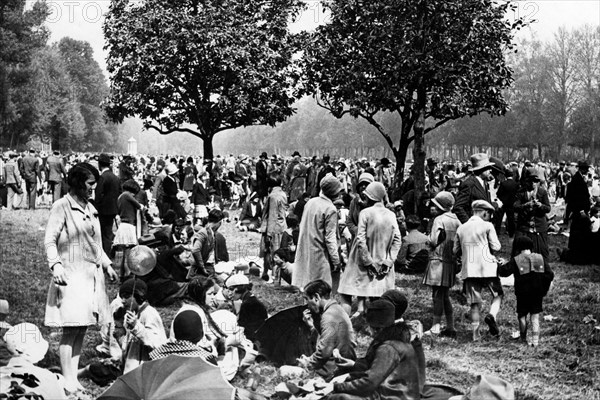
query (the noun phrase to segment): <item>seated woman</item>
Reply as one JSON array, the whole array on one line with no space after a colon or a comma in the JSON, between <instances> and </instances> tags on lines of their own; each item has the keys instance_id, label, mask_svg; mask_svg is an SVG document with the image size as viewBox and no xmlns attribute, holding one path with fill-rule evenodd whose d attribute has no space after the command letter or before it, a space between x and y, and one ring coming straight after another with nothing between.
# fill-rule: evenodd
<instances>
[{"instance_id":1,"label":"seated woman","mask_svg":"<svg viewBox=\"0 0 600 400\"><path fill-rule=\"evenodd\" d=\"M169 342L153 350L150 354L151 360L157 360L172 355L176 355L192 357L200 357L211 364L217 366L217 357L213 354L214 350L212 347L204 347L200 343L204 335L202 327L202 321L198 313L192 310L188 310L180 313L176 316L173 322L174 341Z\"/></svg>"},{"instance_id":2,"label":"seated woman","mask_svg":"<svg viewBox=\"0 0 600 400\"><path fill-rule=\"evenodd\" d=\"M204 337L200 342L203 347L207 347L211 346L216 350L223 375L229 380L233 378L239 366L239 356L237 352L237 347L241 345L245 340L244 334L225 334L223 330L214 320L210 313L216 310L216 306L215 297L220 287L211 279L203 277L195 277L189 282L188 289L187 298L175 317L186 310L191 310L196 312L201 318ZM169 337L173 340L175 336L173 323L172 323Z\"/></svg>"},{"instance_id":3,"label":"seated woman","mask_svg":"<svg viewBox=\"0 0 600 400\"><path fill-rule=\"evenodd\" d=\"M254 341L256 331L264 322L268 318L268 314L266 308L263 304L251 291L252 285L249 281L248 277L242 274L232 274L225 282L225 286L231 293L231 299L234 304L234 308L238 316L238 325L244 328L244 332L247 339ZM239 309L237 306L239 303Z\"/></svg>"},{"instance_id":4,"label":"seated woman","mask_svg":"<svg viewBox=\"0 0 600 400\"><path fill-rule=\"evenodd\" d=\"M252 192L244 204L243 204L239 219L237 226L240 231L257 231L261 224L261 219L263 210L260 201L258 194L256 192Z\"/></svg>"},{"instance_id":5,"label":"seated woman","mask_svg":"<svg viewBox=\"0 0 600 400\"><path fill-rule=\"evenodd\" d=\"M355 362L345 358L339 357L338 366L351 369L356 366L362 370L358 377L339 383L329 384L324 391L331 393L328 400L345 400L390 398L399 399L420 399L421 385L424 380L420 375L419 359L413 346L399 338L405 337L406 327L402 324L395 324L395 309L393 304L387 300L380 299L370 303L366 312L366 319L374 334L374 338L368 349L364 360Z\"/></svg>"}]
</instances>

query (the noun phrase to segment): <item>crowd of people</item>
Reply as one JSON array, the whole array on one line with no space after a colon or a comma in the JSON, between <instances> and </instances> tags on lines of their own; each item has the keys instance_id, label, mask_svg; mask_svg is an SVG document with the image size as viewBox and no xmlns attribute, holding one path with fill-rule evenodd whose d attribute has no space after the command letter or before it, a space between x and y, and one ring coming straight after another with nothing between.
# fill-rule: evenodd
<instances>
[{"instance_id":1,"label":"crowd of people","mask_svg":"<svg viewBox=\"0 0 600 400\"><path fill-rule=\"evenodd\" d=\"M592 250L600 241L600 191L597 169L585 163L500 162L484 153L474 154L468 162L452 163L428 159L425 170L426 190L417 196L412 168L408 168L399 192L393 192L396 166L389 160L306 158L295 152L291 157L231 155L210 160L197 157L115 156L103 154L48 155L31 150L26 154L5 152L1 163L0 196L4 211L51 206L44 242L51 276L44 324L62 330L59 348L61 379L54 382L70 394L84 391L79 380L83 376L98 380L110 373L128 373L147 361L175 354L200 357L220 370L228 382L252 363L262 348L255 335L268 316L267 309L252 291L252 275L276 286L287 286L301 292L307 306L304 321L318 337L315 353L301 356L297 364L327 379L350 372L350 378L326 386L321 393L332 399L381 398L450 398L449 392L425 383L425 358L419 341L422 334L456 338L455 315L448 291L460 280L469 306L470 336L475 341L482 339L482 321L494 337L501 333L497 318L504 292L499 277L514 275L520 341L535 347L540 343L540 311L553 278L548 243L548 234L568 234L569 246L558 255L568 263L599 263L599 253ZM408 301L396 284L397 274L423 274L423 284L432 287L433 323L426 332L402 319ZM219 229L235 210L237 230L261 234L256 258L230 257L226 239ZM103 342L95 350L116 364L102 363L78 367L87 327L100 325ZM368 325L374 338L364 359L356 359L354 331ZM169 335L164 331L160 308L179 300L184 303L173 319ZM512 245L510 260L498 258L503 227ZM106 279L121 284L115 300L108 297ZM507 384L486 378L479 383L504 391ZM484 290L492 294L489 311L482 311ZM7 344L18 332L11 327L4 337ZM250 395L239 389L239 398Z\"/></svg>"}]
</instances>

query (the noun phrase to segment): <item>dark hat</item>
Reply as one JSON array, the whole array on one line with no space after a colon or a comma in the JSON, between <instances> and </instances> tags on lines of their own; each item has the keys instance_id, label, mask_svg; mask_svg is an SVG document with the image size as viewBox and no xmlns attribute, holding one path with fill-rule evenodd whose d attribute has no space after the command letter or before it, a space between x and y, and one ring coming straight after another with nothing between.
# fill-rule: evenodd
<instances>
[{"instance_id":1,"label":"dark hat","mask_svg":"<svg viewBox=\"0 0 600 400\"><path fill-rule=\"evenodd\" d=\"M437 161L432 158L428 158L426 162L427 162L427 165L437 165L438 163L438 161Z\"/></svg>"},{"instance_id":2,"label":"dark hat","mask_svg":"<svg viewBox=\"0 0 600 400\"><path fill-rule=\"evenodd\" d=\"M143 280L134 278L130 278L121 284L119 291L119 297L127 297L132 295L135 293L142 297L145 297L147 293L147 285Z\"/></svg>"},{"instance_id":3,"label":"dark hat","mask_svg":"<svg viewBox=\"0 0 600 400\"><path fill-rule=\"evenodd\" d=\"M98 163L101 163L106 165L110 165L111 163L111 159L109 155L105 153L103 153L98 156Z\"/></svg>"},{"instance_id":4,"label":"dark hat","mask_svg":"<svg viewBox=\"0 0 600 400\"><path fill-rule=\"evenodd\" d=\"M300 157L301 156L299 152L298 151L294 151L294 154L293 152L292 157L296 157L296 156Z\"/></svg>"},{"instance_id":5,"label":"dark hat","mask_svg":"<svg viewBox=\"0 0 600 400\"><path fill-rule=\"evenodd\" d=\"M55 155L59 155L60 153L60 151L56 149L56 150L53 151L54 156Z\"/></svg>"},{"instance_id":6,"label":"dark hat","mask_svg":"<svg viewBox=\"0 0 600 400\"><path fill-rule=\"evenodd\" d=\"M390 164L390 160L387 158L385 157L381 159L380 162L383 166L389 166Z\"/></svg>"},{"instance_id":7,"label":"dark hat","mask_svg":"<svg viewBox=\"0 0 600 400\"><path fill-rule=\"evenodd\" d=\"M579 161L577 164L577 168L580 169L588 171L590 167L589 164L585 161Z\"/></svg>"},{"instance_id":8,"label":"dark hat","mask_svg":"<svg viewBox=\"0 0 600 400\"><path fill-rule=\"evenodd\" d=\"M395 321L395 307L391 302L387 300L380 299L370 303L367 309L365 316L367 323L371 326L377 328L385 328L393 325Z\"/></svg>"},{"instance_id":9,"label":"dark hat","mask_svg":"<svg viewBox=\"0 0 600 400\"><path fill-rule=\"evenodd\" d=\"M540 172L537 170L533 168L532 167L528 174L526 179L529 181L535 182L539 182L541 181Z\"/></svg>"},{"instance_id":10,"label":"dark hat","mask_svg":"<svg viewBox=\"0 0 600 400\"><path fill-rule=\"evenodd\" d=\"M30 150L29 148L29 153L31 153L35 154L36 152L36 150L32 148Z\"/></svg>"},{"instance_id":11,"label":"dark hat","mask_svg":"<svg viewBox=\"0 0 600 400\"><path fill-rule=\"evenodd\" d=\"M220 222L224 217L224 215L222 211L218 209L214 208L216 209L211 209L208 214L208 222Z\"/></svg>"},{"instance_id":12,"label":"dark hat","mask_svg":"<svg viewBox=\"0 0 600 400\"><path fill-rule=\"evenodd\" d=\"M264 159L268 158L268 156L266 152L262 152L260 155L260 158L264 158Z\"/></svg>"},{"instance_id":13,"label":"dark hat","mask_svg":"<svg viewBox=\"0 0 600 400\"><path fill-rule=\"evenodd\" d=\"M186 221L182 218L177 218L174 223L175 226L184 226L186 225Z\"/></svg>"},{"instance_id":14,"label":"dark hat","mask_svg":"<svg viewBox=\"0 0 600 400\"><path fill-rule=\"evenodd\" d=\"M383 293L380 300L386 300L392 303L394 307L395 311L395 320L401 319L408 306L408 301L405 295L398 289L392 289Z\"/></svg>"},{"instance_id":15,"label":"dark hat","mask_svg":"<svg viewBox=\"0 0 600 400\"><path fill-rule=\"evenodd\" d=\"M176 340L185 340L194 343L198 343L202 338L204 334L202 327L203 327L202 321L200 316L196 311L190 310L185 310L178 314L173 321L173 332Z\"/></svg>"},{"instance_id":16,"label":"dark hat","mask_svg":"<svg viewBox=\"0 0 600 400\"><path fill-rule=\"evenodd\" d=\"M513 247L515 252L517 253L524 250L532 250L533 248L533 243L532 239L526 236L520 236L516 238L515 237Z\"/></svg>"}]
</instances>

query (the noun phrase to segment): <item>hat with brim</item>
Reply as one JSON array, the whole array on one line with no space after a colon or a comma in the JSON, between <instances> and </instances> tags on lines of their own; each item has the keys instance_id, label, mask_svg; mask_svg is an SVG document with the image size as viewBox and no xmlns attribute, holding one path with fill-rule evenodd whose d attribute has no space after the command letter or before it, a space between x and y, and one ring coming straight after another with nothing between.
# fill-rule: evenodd
<instances>
[{"instance_id":1,"label":"hat with brim","mask_svg":"<svg viewBox=\"0 0 600 400\"><path fill-rule=\"evenodd\" d=\"M342 189L342 185L340 181L336 177L329 173L320 181L320 188L325 196L329 198L334 198L339 194Z\"/></svg>"},{"instance_id":2,"label":"hat with brim","mask_svg":"<svg viewBox=\"0 0 600 400\"><path fill-rule=\"evenodd\" d=\"M589 170L590 166L586 161L579 161L577 164L577 168L583 170Z\"/></svg>"},{"instance_id":3,"label":"hat with brim","mask_svg":"<svg viewBox=\"0 0 600 400\"><path fill-rule=\"evenodd\" d=\"M4 338L7 350L15 356L20 356L25 358L32 363L36 363L43 359L48 350L49 344L43 337L39 329L36 325L29 323L21 323L12 327L5 333Z\"/></svg>"},{"instance_id":4,"label":"hat with brim","mask_svg":"<svg viewBox=\"0 0 600 400\"><path fill-rule=\"evenodd\" d=\"M385 198L386 194L386 190L384 185L380 182L371 182L365 189L363 193L371 200L377 202L382 202Z\"/></svg>"},{"instance_id":5,"label":"hat with brim","mask_svg":"<svg viewBox=\"0 0 600 400\"><path fill-rule=\"evenodd\" d=\"M489 156L485 153L479 153L472 155L470 159L472 167L472 171L479 171L485 169L490 168L495 165L494 164L494 163L490 161Z\"/></svg>"},{"instance_id":6,"label":"hat with brim","mask_svg":"<svg viewBox=\"0 0 600 400\"><path fill-rule=\"evenodd\" d=\"M445 191L441 191L431 200L437 207L446 212L450 211L453 207L455 203L454 196L449 192Z\"/></svg>"},{"instance_id":7,"label":"hat with brim","mask_svg":"<svg viewBox=\"0 0 600 400\"><path fill-rule=\"evenodd\" d=\"M484 200L475 200L472 204L472 210L484 210L494 212L495 210L493 206L488 202Z\"/></svg>"},{"instance_id":8,"label":"hat with brim","mask_svg":"<svg viewBox=\"0 0 600 400\"><path fill-rule=\"evenodd\" d=\"M228 288L233 288L239 286L244 286L249 284L250 283L248 278L246 275L237 273L239 274L234 274L229 277L225 282L225 286Z\"/></svg>"},{"instance_id":9,"label":"hat with brim","mask_svg":"<svg viewBox=\"0 0 600 400\"><path fill-rule=\"evenodd\" d=\"M478 375L474 384L470 389L469 392L463 395L453 396L447 400L515 400L515 394L513 385L499 377L488 375Z\"/></svg>"},{"instance_id":10,"label":"hat with brim","mask_svg":"<svg viewBox=\"0 0 600 400\"><path fill-rule=\"evenodd\" d=\"M359 177L358 183L361 184L361 183L365 183L369 184L375 181L375 180L372 174L365 172L363 172Z\"/></svg>"},{"instance_id":11,"label":"hat with brim","mask_svg":"<svg viewBox=\"0 0 600 400\"><path fill-rule=\"evenodd\" d=\"M103 153L98 156L98 163L109 165L111 164L111 159L109 155L105 153Z\"/></svg>"},{"instance_id":12,"label":"hat with brim","mask_svg":"<svg viewBox=\"0 0 600 400\"><path fill-rule=\"evenodd\" d=\"M369 305L366 312L365 317L366 320L369 325L376 328L385 328L393 325L395 321L395 307L391 302L387 300L380 299L373 302L372 301Z\"/></svg>"},{"instance_id":13,"label":"hat with brim","mask_svg":"<svg viewBox=\"0 0 600 400\"><path fill-rule=\"evenodd\" d=\"M176 164L171 163L166 167L166 171L168 175L172 175L177 173L178 172L178 168Z\"/></svg>"}]
</instances>

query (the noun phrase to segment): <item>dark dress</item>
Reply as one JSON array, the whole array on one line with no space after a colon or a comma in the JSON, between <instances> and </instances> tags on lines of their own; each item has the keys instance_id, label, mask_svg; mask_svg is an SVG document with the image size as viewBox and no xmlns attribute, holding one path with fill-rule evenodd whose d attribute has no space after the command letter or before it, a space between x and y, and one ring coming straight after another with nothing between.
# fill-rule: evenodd
<instances>
[{"instance_id":1,"label":"dark dress","mask_svg":"<svg viewBox=\"0 0 600 400\"><path fill-rule=\"evenodd\" d=\"M266 308L252 293L246 293L243 298L238 317L238 325L244 328L244 334L249 340L254 341L256 332L268 317Z\"/></svg>"}]
</instances>

